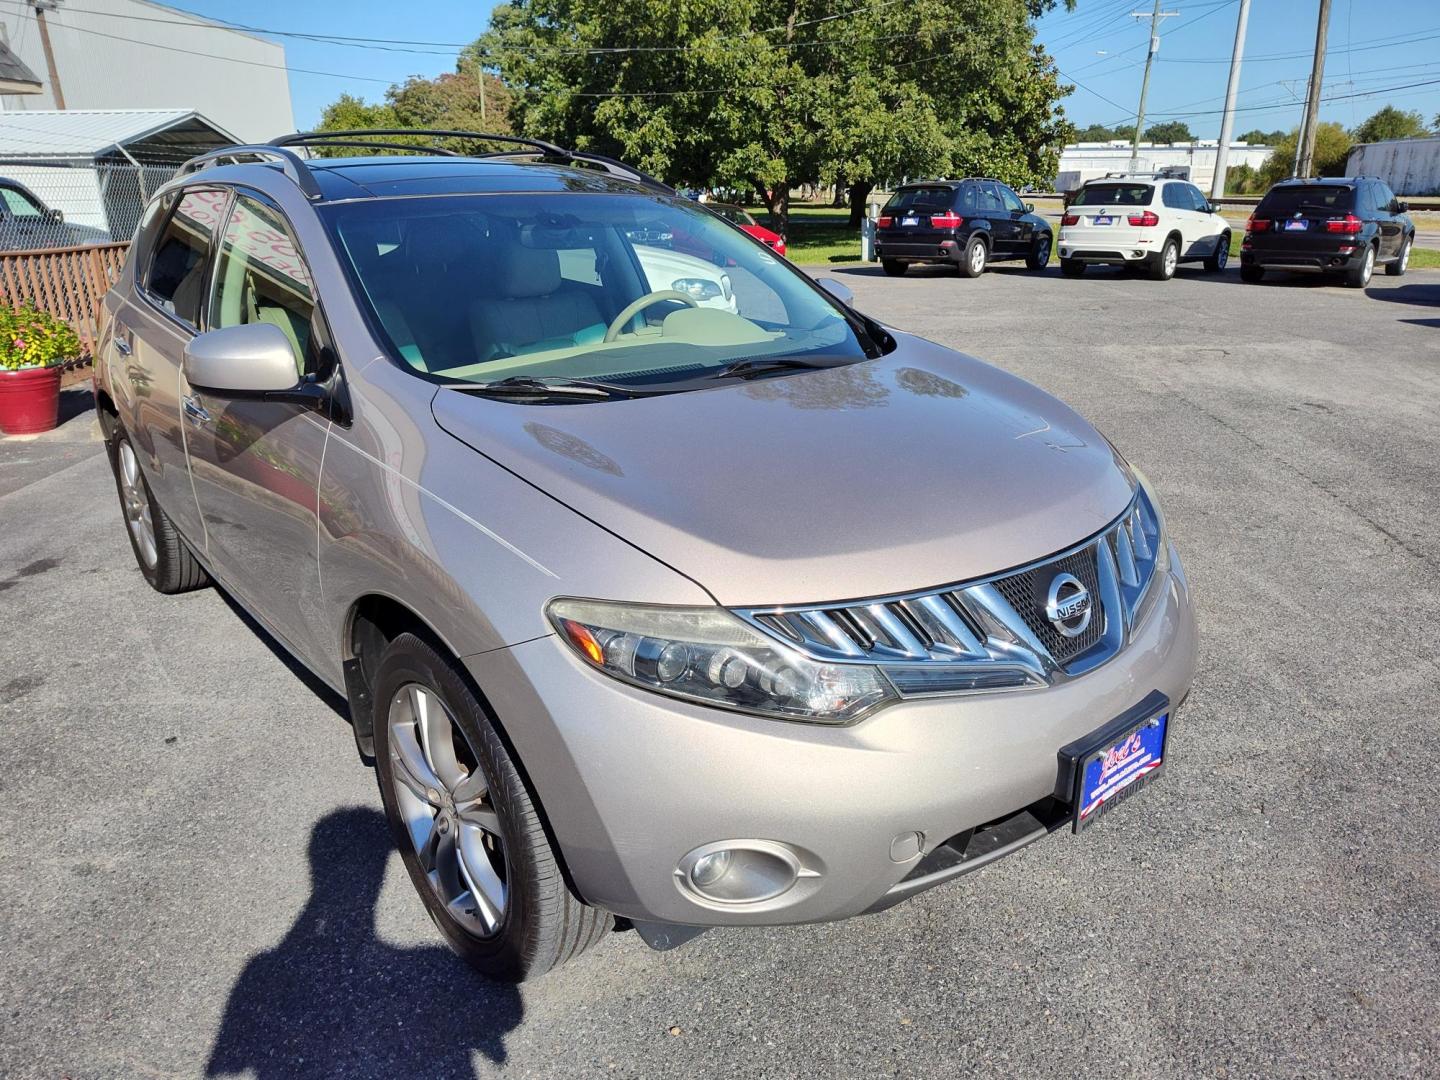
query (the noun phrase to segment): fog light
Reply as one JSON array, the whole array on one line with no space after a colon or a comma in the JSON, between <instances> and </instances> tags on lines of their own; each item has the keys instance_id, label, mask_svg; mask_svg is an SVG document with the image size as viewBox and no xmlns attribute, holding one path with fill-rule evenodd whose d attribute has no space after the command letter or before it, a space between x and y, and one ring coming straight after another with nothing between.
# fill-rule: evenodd
<instances>
[{"instance_id":1,"label":"fog light","mask_svg":"<svg viewBox=\"0 0 1440 1080\"><path fill-rule=\"evenodd\" d=\"M801 877L819 878L818 870L804 868L797 853L786 845L766 840L733 840L708 844L693 850L681 859L675 871L677 882L692 898L713 904L730 905L756 904L776 898L790 890Z\"/></svg>"},{"instance_id":2,"label":"fog light","mask_svg":"<svg viewBox=\"0 0 1440 1080\"><path fill-rule=\"evenodd\" d=\"M693 865L690 872L691 880L696 887L703 889L714 884L722 878L729 869L732 861L732 853L728 850L721 850L701 857Z\"/></svg>"}]
</instances>

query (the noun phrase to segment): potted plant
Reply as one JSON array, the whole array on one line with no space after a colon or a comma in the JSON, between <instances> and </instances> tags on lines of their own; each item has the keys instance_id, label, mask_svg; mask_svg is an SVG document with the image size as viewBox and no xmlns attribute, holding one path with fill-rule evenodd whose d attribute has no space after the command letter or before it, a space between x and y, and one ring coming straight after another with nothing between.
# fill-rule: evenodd
<instances>
[{"instance_id":1,"label":"potted plant","mask_svg":"<svg viewBox=\"0 0 1440 1080\"><path fill-rule=\"evenodd\" d=\"M26 434L47 431L56 426L62 363L80 356L81 344L76 334L66 323L35 307L32 300L17 308L0 304L0 430L7 434Z\"/></svg>"}]
</instances>

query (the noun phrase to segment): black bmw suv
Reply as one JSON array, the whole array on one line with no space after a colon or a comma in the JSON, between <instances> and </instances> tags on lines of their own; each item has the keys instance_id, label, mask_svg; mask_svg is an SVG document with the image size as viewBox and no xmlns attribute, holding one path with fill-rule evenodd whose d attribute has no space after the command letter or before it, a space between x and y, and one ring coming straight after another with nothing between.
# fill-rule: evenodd
<instances>
[{"instance_id":1,"label":"black bmw suv","mask_svg":"<svg viewBox=\"0 0 1440 1080\"><path fill-rule=\"evenodd\" d=\"M1383 265L1390 276L1405 274L1416 230L1405 203L1398 200L1386 184L1372 176L1281 181L1268 191L1249 220L1241 251L1241 276L1246 282L1259 282L1268 270L1314 272L1343 275L1346 286L1360 288L1367 285L1376 265Z\"/></svg>"},{"instance_id":2,"label":"black bmw suv","mask_svg":"<svg viewBox=\"0 0 1440 1080\"><path fill-rule=\"evenodd\" d=\"M903 275L911 263L946 263L956 265L963 275L977 278L992 260L1023 259L1031 270L1042 270L1048 262L1053 245L1052 227L1004 183L990 178L968 178L960 180L934 180L903 185L893 194L876 219L876 252L887 275Z\"/></svg>"}]
</instances>

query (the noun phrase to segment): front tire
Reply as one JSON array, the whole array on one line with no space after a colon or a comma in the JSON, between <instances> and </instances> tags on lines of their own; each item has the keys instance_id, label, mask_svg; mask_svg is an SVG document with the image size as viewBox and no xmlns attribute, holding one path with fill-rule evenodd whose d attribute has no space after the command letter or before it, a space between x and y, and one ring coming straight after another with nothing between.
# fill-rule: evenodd
<instances>
[{"instance_id":1,"label":"front tire","mask_svg":"<svg viewBox=\"0 0 1440 1080\"><path fill-rule=\"evenodd\" d=\"M1081 276L1085 273L1087 264L1081 260L1071 259L1061 259L1061 271L1064 276L1076 278Z\"/></svg>"},{"instance_id":2,"label":"front tire","mask_svg":"<svg viewBox=\"0 0 1440 1080\"><path fill-rule=\"evenodd\" d=\"M1050 234L1046 233L1038 237L1026 257L1026 267L1032 271L1043 271L1048 264L1052 245Z\"/></svg>"},{"instance_id":3,"label":"front tire","mask_svg":"<svg viewBox=\"0 0 1440 1080\"><path fill-rule=\"evenodd\" d=\"M1158 281L1167 281L1173 277L1178 265L1179 253L1179 246L1174 237L1170 237L1166 241L1164 246L1148 267L1148 272L1150 279Z\"/></svg>"},{"instance_id":4,"label":"front tire","mask_svg":"<svg viewBox=\"0 0 1440 1080\"><path fill-rule=\"evenodd\" d=\"M972 236L967 243L959 267L961 273L966 277L975 278L983 274L986 267L988 252L984 240L977 236Z\"/></svg>"},{"instance_id":5,"label":"front tire","mask_svg":"<svg viewBox=\"0 0 1440 1080\"><path fill-rule=\"evenodd\" d=\"M1368 285L1372 276L1375 262L1375 246L1371 244L1366 247L1365 253L1360 265L1346 271L1343 284L1351 288L1363 288Z\"/></svg>"},{"instance_id":6,"label":"front tire","mask_svg":"<svg viewBox=\"0 0 1440 1080\"><path fill-rule=\"evenodd\" d=\"M1403 244L1401 251L1394 261L1385 267L1387 276L1403 276L1407 270L1413 239L1406 239Z\"/></svg>"},{"instance_id":7,"label":"front tire","mask_svg":"<svg viewBox=\"0 0 1440 1080\"><path fill-rule=\"evenodd\" d=\"M124 431L117 427L109 446L109 454L128 534L137 564L145 579L155 590L163 594L176 594L208 585L208 576L155 499L140 469L133 445Z\"/></svg>"},{"instance_id":8,"label":"front tire","mask_svg":"<svg viewBox=\"0 0 1440 1080\"><path fill-rule=\"evenodd\" d=\"M389 644L378 663L373 696L376 706L375 764L385 811L407 871L432 919L450 948L488 978L510 982L531 979L579 955L602 939L614 927L611 914L583 903L568 887L528 791L489 714L455 664L420 637L405 632Z\"/></svg>"},{"instance_id":9,"label":"front tire","mask_svg":"<svg viewBox=\"0 0 1440 1080\"><path fill-rule=\"evenodd\" d=\"M1216 273L1223 272L1228 263L1230 251L1231 235L1228 231L1220 236L1215 251L1203 261L1206 272Z\"/></svg>"},{"instance_id":10,"label":"front tire","mask_svg":"<svg viewBox=\"0 0 1440 1080\"><path fill-rule=\"evenodd\" d=\"M908 264L899 260L889 259L882 259L881 264L885 273L890 276L903 276L906 272L908 268Z\"/></svg>"}]
</instances>

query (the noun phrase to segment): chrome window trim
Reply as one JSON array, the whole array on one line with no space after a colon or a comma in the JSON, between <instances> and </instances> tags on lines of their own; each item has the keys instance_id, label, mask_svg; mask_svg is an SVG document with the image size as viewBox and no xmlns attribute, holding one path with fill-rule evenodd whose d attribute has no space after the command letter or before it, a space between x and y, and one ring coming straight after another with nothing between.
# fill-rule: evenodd
<instances>
[{"instance_id":1,"label":"chrome window trim","mask_svg":"<svg viewBox=\"0 0 1440 1080\"><path fill-rule=\"evenodd\" d=\"M1018 566L954 584L876 598L818 604L731 609L733 613L764 634L813 659L834 664L868 664L906 678L928 672L958 676L1004 669L1025 673L1023 686L900 690L905 698L1034 688L1066 682L1101 667L1121 653L1152 608L1157 582L1168 571L1168 541L1158 506L1142 484L1138 484L1127 508L1101 530L1061 551ZM1095 643L1066 661L1057 661L998 587L999 582L1089 551L1094 552L1102 633Z\"/></svg>"}]
</instances>

